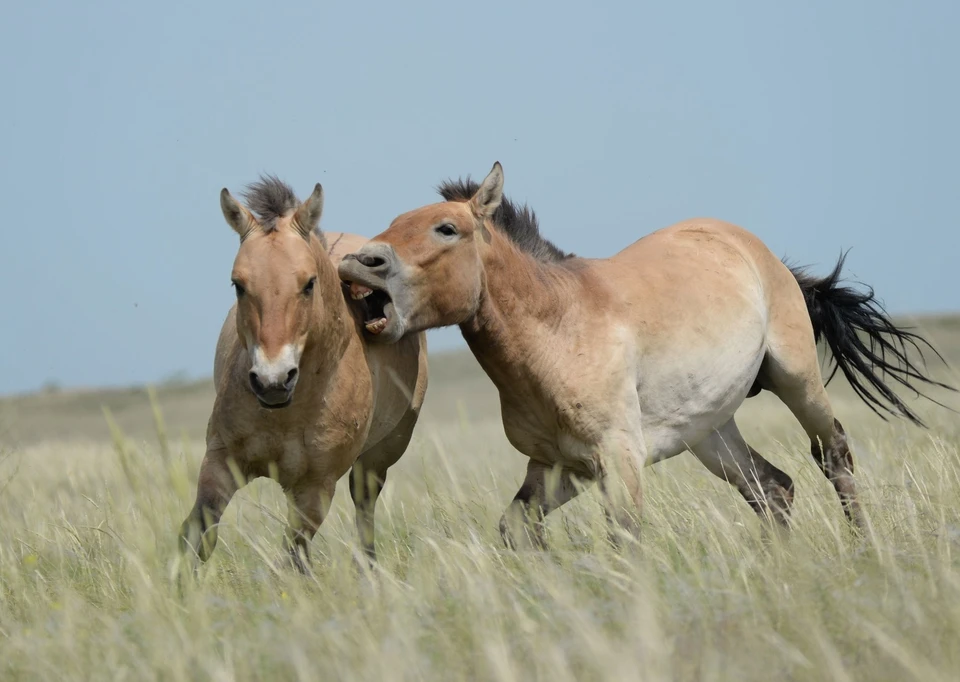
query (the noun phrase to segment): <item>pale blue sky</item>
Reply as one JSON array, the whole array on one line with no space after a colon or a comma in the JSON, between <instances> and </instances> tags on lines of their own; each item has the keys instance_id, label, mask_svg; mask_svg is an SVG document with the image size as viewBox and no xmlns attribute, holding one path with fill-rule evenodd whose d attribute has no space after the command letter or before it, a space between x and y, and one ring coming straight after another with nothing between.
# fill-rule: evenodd
<instances>
[{"instance_id":1,"label":"pale blue sky","mask_svg":"<svg viewBox=\"0 0 960 682\"><path fill-rule=\"evenodd\" d=\"M233 295L228 280L238 241L219 215L218 192L225 185L235 192L263 171L279 173L304 197L318 180L326 188L325 228L373 236L402 211L436 200L432 187L449 175L483 175L497 159L504 164L507 195L532 204L549 239L582 255L607 256L652 230L692 216L709 215L739 223L757 233L778 254L827 269L842 249L850 246L849 272L872 285L894 313L960 310L956 205L960 183L959 2L635 2L565 4L476 1L467 3L57 2L5 3L0 31L0 185L4 237L0 246L0 394L30 390L52 380L69 387L156 381L177 371L204 377L211 372L214 341ZM461 343L456 329L432 335L434 350Z\"/></svg>"}]
</instances>

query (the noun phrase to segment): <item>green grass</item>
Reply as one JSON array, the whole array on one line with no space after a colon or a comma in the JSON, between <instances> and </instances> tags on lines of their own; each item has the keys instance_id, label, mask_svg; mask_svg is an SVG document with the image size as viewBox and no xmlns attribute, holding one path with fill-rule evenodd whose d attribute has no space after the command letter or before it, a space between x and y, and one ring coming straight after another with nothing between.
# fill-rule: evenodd
<instances>
[{"instance_id":1,"label":"green grass","mask_svg":"<svg viewBox=\"0 0 960 682\"><path fill-rule=\"evenodd\" d=\"M159 438L144 390L45 394L0 400L0 680L496 679L501 680L955 680L960 667L960 422L948 411L918 403L930 431L876 418L840 384L829 389L855 449L870 530L859 541L846 528L837 498L809 456L808 444L787 410L767 394L747 402L739 421L749 442L796 481L795 527L790 536L764 543L759 522L738 495L685 454L646 470L642 542L616 550L609 547L595 490L550 517L548 552L510 552L502 549L496 522L521 481L525 460L505 443L493 390L468 357L437 355L424 418L403 461L394 469L378 508L378 546L382 571L363 574L352 561L356 543L352 506L342 481L330 515L312 545L314 572L309 578L278 568L286 500L271 481L256 481L237 495L224 518L216 554L181 596L174 584L177 528L191 506L203 445L200 439L212 395L207 382L159 390L166 426ZM945 320L924 325L952 359L960 347L955 323ZM107 404L126 435L113 442L100 405Z\"/></svg>"}]
</instances>

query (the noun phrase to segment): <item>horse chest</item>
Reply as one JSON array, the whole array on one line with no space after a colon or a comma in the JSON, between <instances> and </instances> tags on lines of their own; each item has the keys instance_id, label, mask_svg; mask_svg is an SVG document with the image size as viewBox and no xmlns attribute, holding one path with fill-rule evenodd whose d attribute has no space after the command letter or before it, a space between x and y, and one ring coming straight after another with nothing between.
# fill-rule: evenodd
<instances>
[{"instance_id":1,"label":"horse chest","mask_svg":"<svg viewBox=\"0 0 960 682\"><path fill-rule=\"evenodd\" d=\"M550 465L560 464L577 470L592 471L595 465L598 444L603 432L599 421L585 405L583 401L572 400L570 405L544 404L523 407L506 402L502 404L503 423L506 436L515 448L532 459Z\"/></svg>"},{"instance_id":2,"label":"horse chest","mask_svg":"<svg viewBox=\"0 0 960 682\"><path fill-rule=\"evenodd\" d=\"M281 484L291 483L303 476L310 468L310 449L307 434L302 430L298 432L292 431L276 434L270 434L262 432L252 434L242 439L234 449L243 461L241 467L258 476L272 476L271 469L275 468Z\"/></svg>"}]
</instances>

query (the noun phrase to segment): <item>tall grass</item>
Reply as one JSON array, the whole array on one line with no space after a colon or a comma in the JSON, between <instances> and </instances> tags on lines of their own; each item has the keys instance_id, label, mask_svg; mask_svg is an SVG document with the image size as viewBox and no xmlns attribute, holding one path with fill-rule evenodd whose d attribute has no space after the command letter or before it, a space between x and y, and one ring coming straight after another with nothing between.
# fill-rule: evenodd
<instances>
[{"instance_id":1,"label":"tall grass","mask_svg":"<svg viewBox=\"0 0 960 682\"><path fill-rule=\"evenodd\" d=\"M352 507L342 481L330 515L313 544L314 574L304 577L281 567L285 498L272 481L256 481L236 496L223 520L217 551L181 595L175 586L177 528L191 506L203 444L169 438L157 412L158 439L133 443L115 428L115 443L49 442L6 454L0 461L0 680L262 680L268 679L475 680L956 680L960 669L960 435L946 411L925 411L931 431L882 422L857 404L840 401L838 409L855 448L869 530L859 539L846 528L837 498L809 457L808 444L784 408L759 399L740 421L748 440L797 481L793 533L765 543L759 522L737 494L685 455L646 470L642 541L616 550L609 546L595 490L583 495L548 522L549 552L514 552L502 549L496 522L522 477L525 460L506 445L498 420L424 423L407 455L392 473L378 508L379 571L363 572L352 561L356 543Z\"/></svg>"}]
</instances>

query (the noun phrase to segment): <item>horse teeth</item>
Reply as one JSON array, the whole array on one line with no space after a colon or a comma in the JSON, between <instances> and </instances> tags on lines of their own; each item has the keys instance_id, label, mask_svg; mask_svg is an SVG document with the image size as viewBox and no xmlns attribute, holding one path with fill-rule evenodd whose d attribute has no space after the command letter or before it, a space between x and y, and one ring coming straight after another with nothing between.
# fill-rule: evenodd
<instances>
[{"instance_id":1,"label":"horse teeth","mask_svg":"<svg viewBox=\"0 0 960 682\"><path fill-rule=\"evenodd\" d=\"M387 318L379 318L379 319L365 323L365 327L370 333L375 335L381 333L385 329L387 322Z\"/></svg>"},{"instance_id":2,"label":"horse teeth","mask_svg":"<svg viewBox=\"0 0 960 682\"><path fill-rule=\"evenodd\" d=\"M351 298L355 300L360 300L368 296L374 292L370 288L353 283L350 288Z\"/></svg>"}]
</instances>

